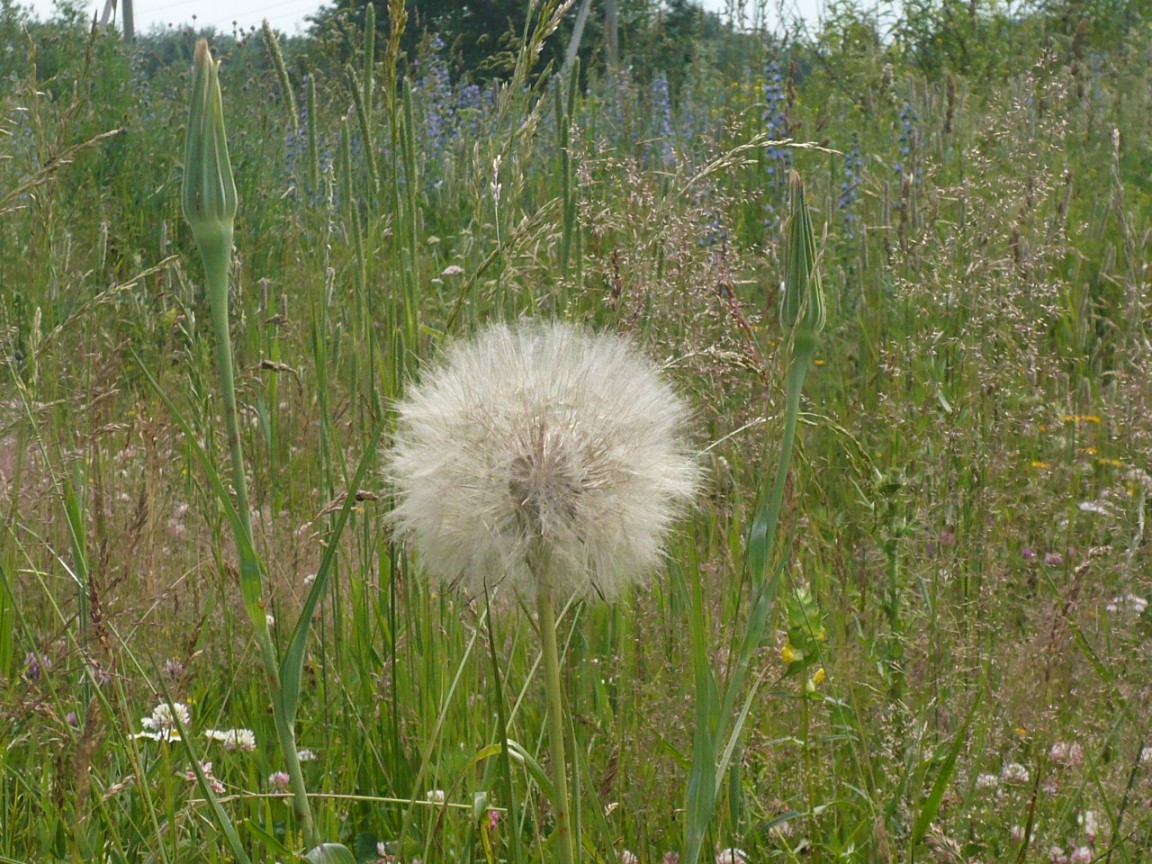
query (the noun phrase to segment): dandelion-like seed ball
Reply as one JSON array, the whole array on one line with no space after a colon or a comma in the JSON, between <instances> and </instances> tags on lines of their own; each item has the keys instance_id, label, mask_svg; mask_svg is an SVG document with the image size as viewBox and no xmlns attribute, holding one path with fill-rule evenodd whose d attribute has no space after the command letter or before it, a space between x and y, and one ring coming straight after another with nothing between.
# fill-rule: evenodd
<instances>
[{"instance_id":1,"label":"dandelion-like seed ball","mask_svg":"<svg viewBox=\"0 0 1152 864\"><path fill-rule=\"evenodd\" d=\"M430 578L478 596L505 585L522 598L531 600L542 586L558 597L596 595L610 601L656 567L670 526L692 501L698 478L698 467L685 445L688 408L661 377L656 366L622 337L592 333L562 323L526 322L488 327L475 338L454 343L399 404L394 442L386 455L387 474L397 498L391 518L397 535L411 547Z\"/></svg>"}]
</instances>

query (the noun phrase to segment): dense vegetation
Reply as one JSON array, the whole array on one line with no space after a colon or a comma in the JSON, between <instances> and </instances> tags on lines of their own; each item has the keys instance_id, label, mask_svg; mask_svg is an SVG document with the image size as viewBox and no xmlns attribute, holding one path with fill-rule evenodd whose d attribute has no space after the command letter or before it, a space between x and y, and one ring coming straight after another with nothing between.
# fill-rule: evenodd
<instances>
[{"instance_id":1,"label":"dense vegetation","mask_svg":"<svg viewBox=\"0 0 1152 864\"><path fill-rule=\"evenodd\" d=\"M1145 3L1051 3L1014 11L993 3L924 0L891 20L836 2L821 26L767 35L690 13L673 35L658 7L622 3L621 69L606 69L591 25L576 70L560 70L570 23L541 3L498 61L479 67L431 30L392 40L383 9L375 39L334 6L307 38L215 34L239 202L231 318L256 541L268 571L273 634L285 643L348 493L357 494L307 660L297 730L320 832L366 860L543 861L551 811L531 759L547 762L533 615L436 591L386 529L389 492L375 467L359 491L350 480L407 381L447 341L491 320L544 315L627 333L691 400L706 488L647 586L613 605L575 605L560 624L583 860L662 862L680 847L702 657L723 682L748 620L747 532L758 489L776 464L788 346L777 315L789 171L802 174L819 233L828 319L808 382L781 528L789 543L772 623L752 671L757 688L706 845L722 861L1146 861L1152 848L1151 611L1145 508L1152 485L1152 88L1152 12ZM179 206L193 33L151 34L130 46L68 14L39 24L5 1L0 25L0 860L233 861L193 773L190 745L210 768L252 860L290 860L303 846L288 806L263 677L237 585L235 547L196 450L227 461L201 264ZM169 700L190 706L185 743L166 740L140 721ZM493 751L503 718L528 757L507 783ZM254 751L237 735L204 737L208 730L252 729Z\"/></svg>"}]
</instances>

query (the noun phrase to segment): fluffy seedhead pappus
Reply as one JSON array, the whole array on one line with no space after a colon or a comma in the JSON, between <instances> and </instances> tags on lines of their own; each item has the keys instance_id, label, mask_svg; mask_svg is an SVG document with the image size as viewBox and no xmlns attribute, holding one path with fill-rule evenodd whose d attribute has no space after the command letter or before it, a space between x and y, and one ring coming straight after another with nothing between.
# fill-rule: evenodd
<instances>
[{"instance_id":1,"label":"fluffy seedhead pappus","mask_svg":"<svg viewBox=\"0 0 1152 864\"><path fill-rule=\"evenodd\" d=\"M395 439L386 456L387 474L397 496L392 521L399 536L413 548L429 577L475 595L509 588L522 598L532 599L543 577L557 597L592 594L610 601L656 566L671 524L693 499L699 468L684 444L688 410L650 361L619 335L592 334L563 323L524 322L489 327L474 338L452 345L399 405Z\"/></svg>"}]
</instances>

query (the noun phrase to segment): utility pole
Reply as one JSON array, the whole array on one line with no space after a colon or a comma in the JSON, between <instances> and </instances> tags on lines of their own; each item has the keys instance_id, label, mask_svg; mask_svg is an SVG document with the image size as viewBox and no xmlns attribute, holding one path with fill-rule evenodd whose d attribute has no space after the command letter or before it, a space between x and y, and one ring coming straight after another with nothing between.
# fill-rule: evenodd
<instances>
[{"instance_id":1,"label":"utility pole","mask_svg":"<svg viewBox=\"0 0 1152 864\"><path fill-rule=\"evenodd\" d=\"M123 22L124 40L129 43L134 41L135 36L133 0L123 0Z\"/></svg>"}]
</instances>

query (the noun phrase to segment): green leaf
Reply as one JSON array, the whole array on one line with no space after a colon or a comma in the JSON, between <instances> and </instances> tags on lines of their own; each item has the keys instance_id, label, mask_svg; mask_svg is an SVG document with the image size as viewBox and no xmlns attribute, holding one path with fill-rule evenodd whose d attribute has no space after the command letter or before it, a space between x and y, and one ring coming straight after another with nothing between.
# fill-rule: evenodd
<instances>
[{"instance_id":1,"label":"green leaf","mask_svg":"<svg viewBox=\"0 0 1152 864\"><path fill-rule=\"evenodd\" d=\"M174 724L180 737L180 744L189 757L201 793L209 803L217 825L223 833L234 856L242 864L252 864L246 852L233 823L215 794L203 766L200 755L192 742L189 732L183 727L178 712L174 709L171 697L161 680L161 686L165 701L169 706Z\"/></svg>"},{"instance_id":2,"label":"green leaf","mask_svg":"<svg viewBox=\"0 0 1152 864\"><path fill-rule=\"evenodd\" d=\"M935 818L947 787L953 773L958 756L967 738L967 732L981 701L981 694L978 693L963 725L957 734L955 739L914 824L911 840L911 848L915 848L921 841L932 822Z\"/></svg>"},{"instance_id":3,"label":"green leaf","mask_svg":"<svg viewBox=\"0 0 1152 864\"><path fill-rule=\"evenodd\" d=\"M287 725L294 725L299 702L308 635L312 619L320 600L325 594L330 571L339 545L339 540L356 500L356 493L359 489L370 464L378 442L384 431L385 424L381 423L368 441L356 473L346 493L346 497L334 527L326 542L325 552L310 590L302 608L280 665L281 703Z\"/></svg>"},{"instance_id":4,"label":"green leaf","mask_svg":"<svg viewBox=\"0 0 1152 864\"><path fill-rule=\"evenodd\" d=\"M310 850L303 858L314 864L357 864L355 857L349 849L342 844L334 843L324 843Z\"/></svg>"}]
</instances>

